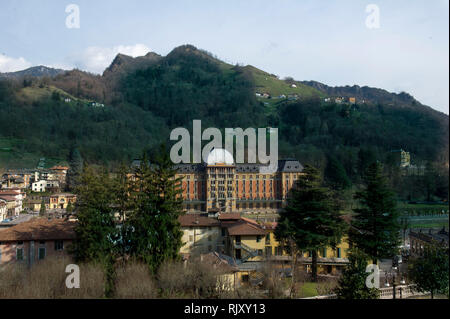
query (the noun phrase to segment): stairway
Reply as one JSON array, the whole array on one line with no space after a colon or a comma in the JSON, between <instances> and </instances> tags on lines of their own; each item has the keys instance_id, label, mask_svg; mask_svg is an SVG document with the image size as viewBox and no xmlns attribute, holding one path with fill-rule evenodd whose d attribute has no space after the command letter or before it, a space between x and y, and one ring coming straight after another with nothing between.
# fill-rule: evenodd
<instances>
[{"instance_id":1,"label":"stairway","mask_svg":"<svg viewBox=\"0 0 450 319\"><path fill-rule=\"evenodd\" d=\"M239 243L235 243L234 246L239 249L241 248L249 253L242 258L241 257L240 262L243 263L247 261L247 260L257 256L258 255L258 251L253 249L250 247L241 242Z\"/></svg>"}]
</instances>

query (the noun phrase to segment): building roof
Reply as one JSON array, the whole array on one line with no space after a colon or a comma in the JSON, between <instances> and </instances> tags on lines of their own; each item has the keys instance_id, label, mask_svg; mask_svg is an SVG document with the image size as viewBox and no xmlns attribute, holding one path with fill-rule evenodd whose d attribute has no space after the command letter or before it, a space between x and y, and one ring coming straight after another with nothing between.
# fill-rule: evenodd
<instances>
[{"instance_id":1,"label":"building roof","mask_svg":"<svg viewBox=\"0 0 450 319\"><path fill-rule=\"evenodd\" d=\"M72 197L76 197L76 195L71 193L56 193L58 194L53 194L49 197L57 197L61 196Z\"/></svg>"},{"instance_id":2,"label":"building roof","mask_svg":"<svg viewBox=\"0 0 450 319\"><path fill-rule=\"evenodd\" d=\"M206 216L199 214L187 214L180 216L178 219L182 227L207 227L220 226L220 222L216 219L210 218Z\"/></svg>"},{"instance_id":3,"label":"building roof","mask_svg":"<svg viewBox=\"0 0 450 319\"><path fill-rule=\"evenodd\" d=\"M303 166L298 160L294 159L286 159L282 160L279 160L278 163L278 171L283 172L302 172L304 168Z\"/></svg>"},{"instance_id":4,"label":"building roof","mask_svg":"<svg viewBox=\"0 0 450 319\"><path fill-rule=\"evenodd\" d=\"M19 192L13 191L3 190L5 191L0 190L0 196L17 196L22 194Z\"/></svg>"},{"instance_id":5,"label":"building roof","mask_svg":"<svg viewBox=\"0 0 450 319\"><path fill-rule=\"evenodd\" d=\"M9 202L16 201L16 197L15 196L5 195L4 195L0 193L0 199L2 199L6 201L7 202Z\"/></svg>"},{"instance_id":6,"label":"building roof","mask_svg":"<svg viewBox=\"0 0 450 319\"><path fill-rule=\"evenodd\" d=\"M241 218L240 220L234 223L228 225L228 232L230 236L247 235L262 235L260 236L266 235L267 231L261 226L257 223L248 219L244 218Z\"/></svg>"},{"instance_id":7,"label":"building roof","mask_svg":"<svg viewBox=\"0 0 450 319\"><path fill-rule=\"evenodd\" d=\"M201 261L205 263L209 264L216 269L220 270L224 272L237 272L238 268L236 262L232 257L216 252L209 252L211 253L203 254L201 256Z\"/></svg>"},{"instance_id":8,"label":"building roof","mask_svg":"<svg viewBox=\"0 0 450 319\"><path fill-rule=\"evenodd\" d=\"M183 164L176 164L174 167L174 168L177 172L178 173L190 173L203 172L205 169L205 165L203 164L185 164L181 163Z\"/></svg>"},{"instance_id":9,"label":"building roof","mask_svg":"<svg viewBox=\"0 0 450 319\"><path fill-rule=\"evenodd\" d=\"M46 218L34 218L30 220L4 230L0 232L0 241L19 241L42 240L70 240L75 239L75 233L74 228L77 222L67 221L63 219L55 219L49 220Z\"/></svg>"},{"instance_id":10,"label":"building roof","mask_svg":"<svg viewBox=\"0 0 450 319\"><path fill-rule=\"evenodd\" d=\"M69 168L70 167L62 166L55 166L49 169L52 170L68 170Z\"/></svg>"},{"instance_id":11,"label":"building roof","mask_svg":"<svg viewBox=\"0 0 450 319\"><path fill-rule=\"evenodd\" d=\"M218 217L219 220L239 220L241 218L240 213L220 213Z\"/></svg>"}]
</instances>

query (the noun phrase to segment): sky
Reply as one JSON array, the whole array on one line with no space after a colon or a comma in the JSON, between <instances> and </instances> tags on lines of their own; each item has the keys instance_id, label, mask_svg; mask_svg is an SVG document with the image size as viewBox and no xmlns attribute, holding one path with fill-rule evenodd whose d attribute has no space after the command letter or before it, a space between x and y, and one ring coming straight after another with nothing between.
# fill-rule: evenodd
<instances>
[{"instance_id":1,"label":"sky","mask_svg":"<svg viewBox=\"0 0 450 319\"><path fill-rule=\"evenodd\" d=\"M11 72L37 65L43 65L68 69L77 68L94 73L102 73L118 52L133 56L145 55L149 50L165 56L178 45L191 44L212 53L225 62L251 65L282 77L290 76L297 80L315 80L332 86L355 85L377 87L393 92L408 92L421 102L447 114L449 113L449 0L385 0L381 1L343 0L226 0L167 0L163 1L123 0L94 1L76 0L0 0L0 72Z\"/></svg>"}]
</instances>

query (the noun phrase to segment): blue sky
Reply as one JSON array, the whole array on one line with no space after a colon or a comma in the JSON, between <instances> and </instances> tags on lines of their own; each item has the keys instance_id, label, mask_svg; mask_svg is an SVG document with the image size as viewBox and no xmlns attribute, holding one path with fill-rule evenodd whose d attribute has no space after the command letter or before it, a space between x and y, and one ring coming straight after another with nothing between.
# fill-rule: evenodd
<instances>
[{"instance_id":1,"label":"blue sky","mask_svg":"<svg viewBox=\"0 0 450 319\"><path fill-rule=\"evenodd\" d=\"M0 72L14 71L39 64L67 68L75 67L100 74L118 52L136 56L151 51L165 55L177 46L188 43L211 52L226 62L252 65L282 77L291 76L298 80L315 80L331 85L365 85L382 88L394 92L406 91L423 103L449 114L449 29L449 0L405 1L297 0L229 0L225 1L205 0L128 1L34 0L1 0L0 5ZM72 3L78 5L80 12L80 29L66 28L66 6ZM366 27L366 7L370 4L376 4L380 11L380 28L370 29Z\"/></svg>"}]
</instances>

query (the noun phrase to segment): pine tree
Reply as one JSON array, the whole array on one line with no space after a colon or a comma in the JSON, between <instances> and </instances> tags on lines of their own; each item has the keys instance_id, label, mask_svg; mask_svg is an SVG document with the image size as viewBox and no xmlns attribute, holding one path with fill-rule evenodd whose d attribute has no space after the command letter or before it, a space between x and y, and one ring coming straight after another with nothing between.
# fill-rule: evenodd
<instances>
[{"instance_id":1,"label":"pine tree","mask_svg":"<svg viewBox=\"0 0 450 319\"><path fill-rule=\"evenodd\" d=\"M311 251L312 257L312 275L313 281L317 281L317 250L332 246L336 246L340 240L345 225L340 216L339 210L335 202L329 189L321 186L322 180L317 169L307 165L304 170L302 175L294 186L288 199L287 205L280 214L278 225L275 231L276 238L283 242L294 242L298 251Z\"/></svg>"},{"instance_id":2,"label":"pine tree","mask_svg":"<svg viewBox=\"0 0 450 319\"><path fill-rule=\"evenodd\" d=\"M82 173L83 173L83 159L78 149L75 148L71 150L69 157L69 169L67 173L67 189L71 191L75 191L78 186L80 186L80 182Z\"/></svg>"},{"instance_id":3,"label":"pine tree","mask_svg":"<svg viewBox=\"0 0 450 319\"><path fill-rule=\"evenodd\" d=\"M359 200L361 207L354 209L354 215L352 221L353 228L350 233L350 241L372 258L374 264L381 258L389 258L397 254L400 241L399 236L400 226L398 222L398 213L396 209L396 202L395 195L388 186L387 179L383 176L381 164L377 163L373 163L368 168L364 177L365 189L355 194L355 199Z\"/></svg>"},{"instance_id":4,"label":"pine tree","mask_svg":"<svg viewBox=\"0 0 450 319\"><path fill-rule=\"evenodd\" d=\"M335 291L339 299L377 299L379 295L379 290L376 288L367 288L366 281L368 274L366 271L366 267L368 263L368 256L354 248L349 254L349 263L344 269L338 282L338 286Z\"/></svg>"},{"instance_id":5,"label":"pine tree","mask_svg":"<svg viewBox=\"0 0 450 319\"><path fill-rule=\"evenodd\" d=\"M42 199L39 213L40 216L44 216L46 212L46 210L45 201L43 197Z\"/></svg>"},{"instance_id":6,"label":"pine tree","mask_svg":"<svg viewBox=\"0 0 450 319\"><path fill-rule=\"evenodd\" d=\"M76 235L76 239L72 246L72 253L74 254L76 261L94 261L108 264L112 262L115 254L115 240L117 236L117 228L115 223L114 214L115 210L114 205L114 201L115 195L111 192L112 188L112 183L107 172L97 173L91 167L87 167L82 174L81 185L78 189L77 205L78 209L77 214L78 222L75 229Z\"/></svg>"},{"instance_id":7,"label":"pine tree","mask_svg":"<svg viewBox=\"0 0 450 319\"><path fill-rule=\"evenodd\" d=\"M326 173L327 178L332 186L337 189L345 189L349 188L352 184L341 162L334 156L330 156L328 160L328 164L326 168L325 175Z\"/></svg>"},{"instance_id":8,"label":"pine tree","mask_svg":"<svg viewBox=\"0 0 450 319\"><path fill-rule=\"evenodd\" d=\"M182 245L182 233L178 218L182 213L182 202L180 180L175 178L175 171L166 151L162 150L154 164L150 166L145 155L135 174L135 182L133 186L132 201L135 205L131 212L126 224L128 236L129 249L131 256L148 264L152 272L156 273L160 265L165 261L179 259L179 250Z\"/></svg>"}]
</instances>

